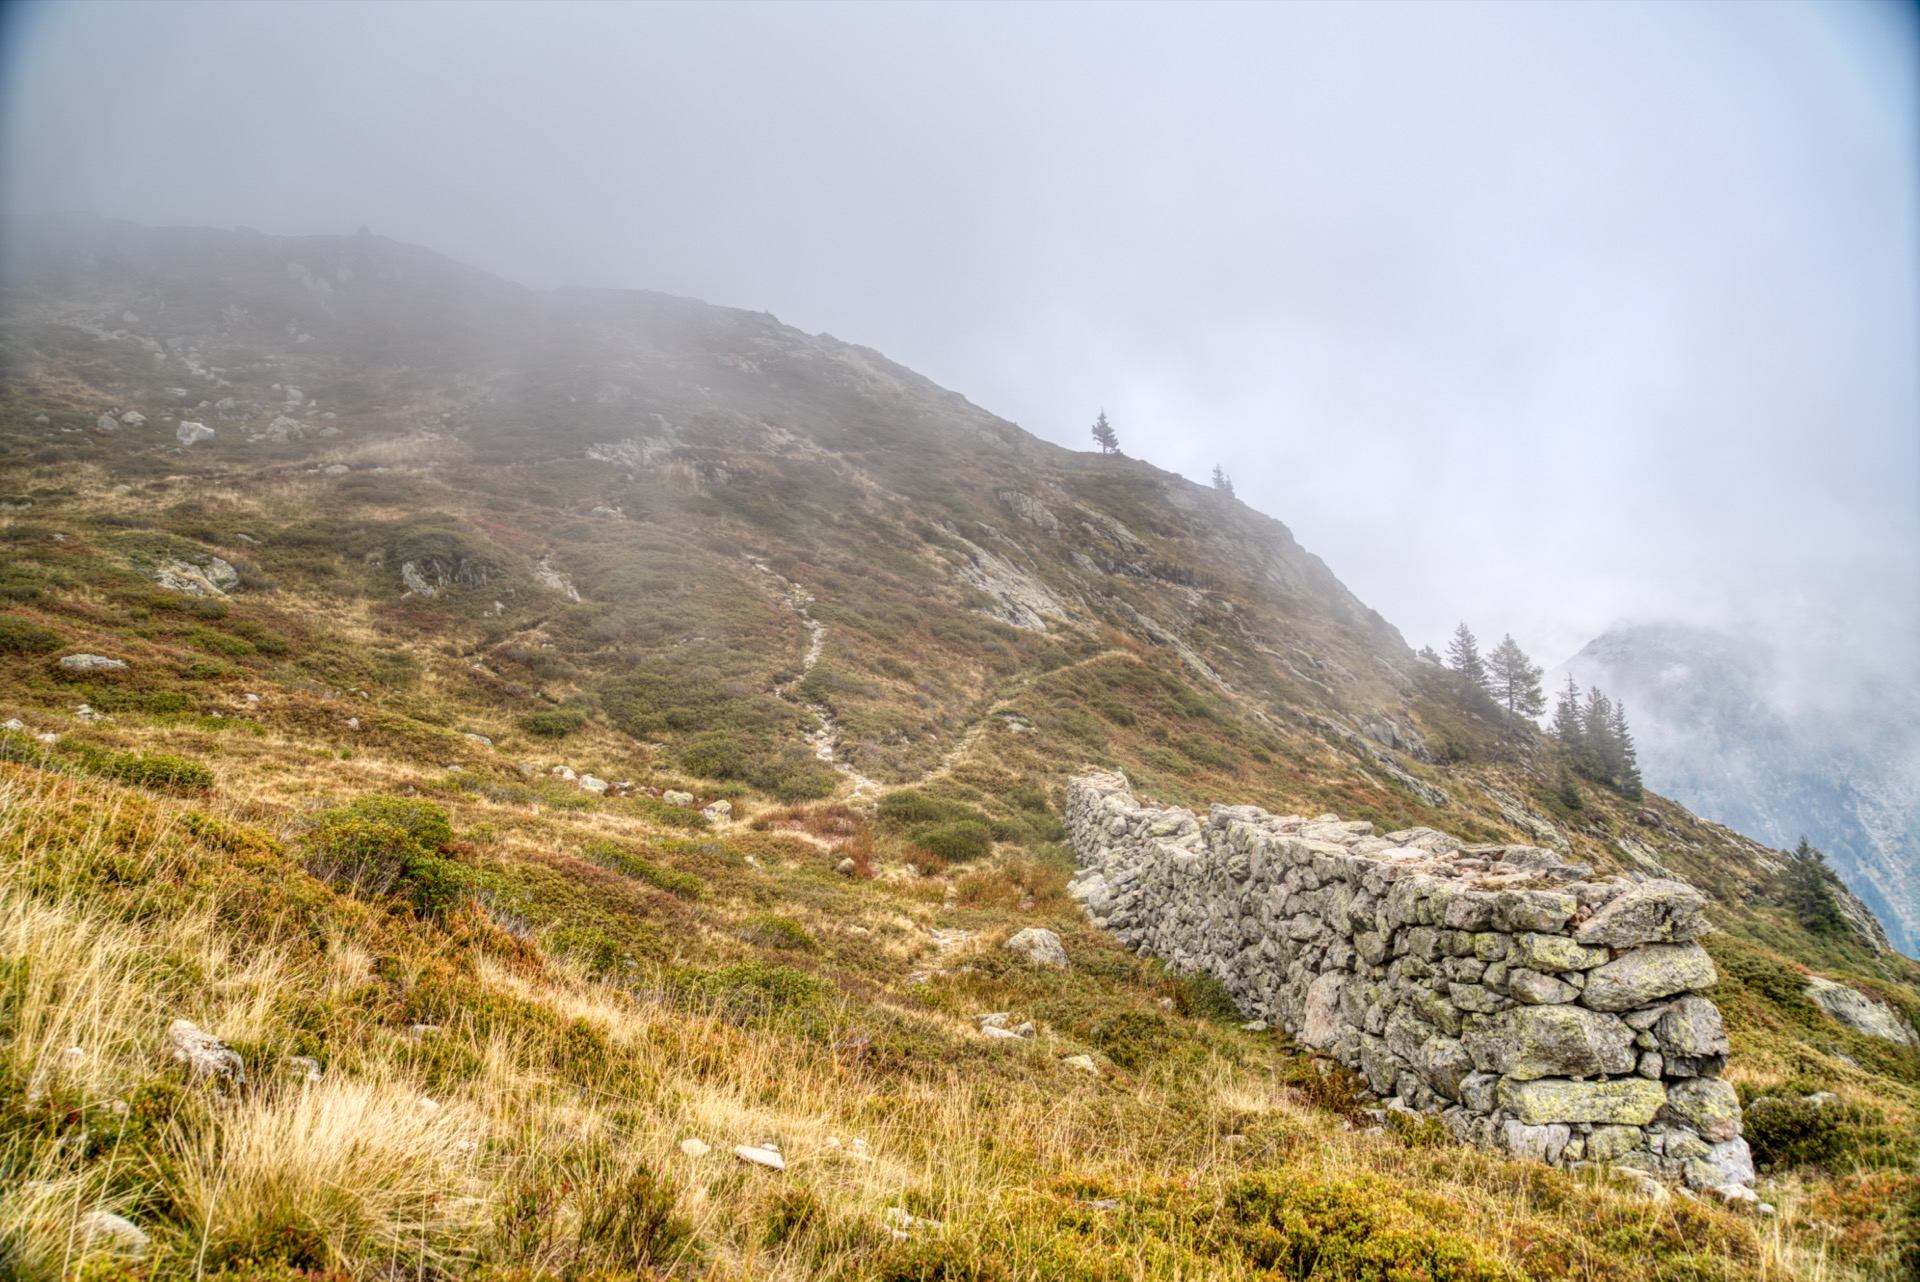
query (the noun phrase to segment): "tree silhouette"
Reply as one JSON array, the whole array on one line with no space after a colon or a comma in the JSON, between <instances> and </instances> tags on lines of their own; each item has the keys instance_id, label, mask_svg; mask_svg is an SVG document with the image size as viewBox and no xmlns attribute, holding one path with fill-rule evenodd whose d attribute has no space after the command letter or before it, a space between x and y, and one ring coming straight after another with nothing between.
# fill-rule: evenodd
<instances>
[{"instance_id":1,"label":"tree silhouette","mask_svg":"<svg viewBox=\"0 0 1920 1282\"><path fill-rule=\"evenodd\" d=\"M1448 666L1455 672L1461 683L1461 692L1464 697L1475 691L1485 694L1488 688L1488 675L1486 665L1480 654L1476 637L1463 621L1457 628L1449 644L1447 655Z\"/></svg>"},{"instance_id":2,"label":"tree silhouette","mask_svg":"<svg viewBox=\"0 0 1920 1282\"><path fill-rule=\"evenodd\" d=\"M1543 668L1535 666L1508 633L1487 658L1491 695L1512 715L1531 719L1539 716L1545 710L1545 698L1540 686Z\"/></svg>"},{"instance_id":3,"label":"tree silhouette","mask_svg":"<svg viewBox=\"0 0 1920 1282\"><path fill-rule=\"evenodd\" d=\"M1119 444L1117 435L1102 408L1090 432L1104 454L1119 454Z\"/></svg>"},{"instance_id":4,"label":"tree silhouette","mask_svg":"<svg viewBox=\"0 0 1920 1282\"><path fill-rule=\"evenodd\" d=\"M1234 488L1230 477L1226 474L1221 466L1216 464L1212 474L1212 484L1215 489L1223 493L1229 498L1234 497Z\"/></svg>"}]
</instances>

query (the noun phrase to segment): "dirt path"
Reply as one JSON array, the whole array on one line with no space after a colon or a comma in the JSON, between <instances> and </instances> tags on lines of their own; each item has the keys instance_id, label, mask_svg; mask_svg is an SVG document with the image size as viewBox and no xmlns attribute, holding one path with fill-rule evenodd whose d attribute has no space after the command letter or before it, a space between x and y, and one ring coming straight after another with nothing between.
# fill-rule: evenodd
<instances>
[{"instance_id":1,"label":"dirt path","mask_svg":"<svg viewBox=\"0 0 1920 1282\"><path fill-rule=\"evenodd\" d=\"M795 681L775 687L781 697L793 697L816 716L819 727L805 736L816 758L830 765L853 784L846 801L877 800L882 786L839 758L840 727L826 706L800 699L793 692L815 668L822 656L828 630L825 624L811 616L808 609L814 599L801 585L782 576L757 559L749 558L756 569L769 578L781 599L795 614L810 635L801 675Z\"/></svg>"}]
</instances>

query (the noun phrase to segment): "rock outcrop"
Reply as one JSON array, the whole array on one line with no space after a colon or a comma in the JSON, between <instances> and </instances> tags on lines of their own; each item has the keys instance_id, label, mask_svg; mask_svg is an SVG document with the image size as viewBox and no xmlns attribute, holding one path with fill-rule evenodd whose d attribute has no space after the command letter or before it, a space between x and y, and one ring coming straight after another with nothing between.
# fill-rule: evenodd
<instances>
[{"instance_id":1,"label":"rock outcrop","mask_svg":"<svg viewBox=\"0 0 1920 1282\"><path fill-rule=\"evenodd\" d=\"M1091 775L1071 781L1066 825L1081 868L1071 890L1095 921L1140 953L1217 977L1249 1017L1275 1026L1364 1076L1375 1092L1439 1117L1455 1138L1569 1168L1598 1162L1750 1201L1753 1176L1736 1095L1719 1077L1729 1047L1718 1009L1697 993L1716 982L1716 968L1696 938L1708 929L1701 892L1674 880L1591 880L1592 869L1535 846L1469 846L1429 828L1375 835L1370 823L1274 816L1252 806L1214 806L1205 821L1185 810L1141 808L1121 775Z\"/></svg>"}]
</instances>

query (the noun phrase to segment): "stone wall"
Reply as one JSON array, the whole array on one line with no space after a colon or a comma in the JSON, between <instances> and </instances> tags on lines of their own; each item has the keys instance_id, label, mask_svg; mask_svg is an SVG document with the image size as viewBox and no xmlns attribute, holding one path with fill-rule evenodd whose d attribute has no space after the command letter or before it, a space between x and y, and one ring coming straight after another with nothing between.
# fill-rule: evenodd
<instances>
[{"instance_id":1,"label":"stone wall","mask_svg":"<svg viewBox=\"0 0 1920 1282\"><path fill-rule=\"evenodd\" d=\"M1736 1094L1719 1076L1729 1049L1719 1010L1698 992L1716 983L1717 969L1696 938L1708 929L1701 892L1680 882L1637 877L1591 880L1592 870L1542 848L1469 845L1429 828L1375 835L1370 823L1274 816L1252 806L1215 806L1204 821L1186 810L1141 808L1120 775L1090 775L1071 782L1066 825L1081 868L1071 888L1094 921L1143 955L1218 977L1248 1016L1283 1028L1308 1048L1331 1055L1401 1107L1437 1115L1455 1138L1566 1167L1595 1163L1748 1201L1754 1177Z\"/></svg>"}]
</instances>

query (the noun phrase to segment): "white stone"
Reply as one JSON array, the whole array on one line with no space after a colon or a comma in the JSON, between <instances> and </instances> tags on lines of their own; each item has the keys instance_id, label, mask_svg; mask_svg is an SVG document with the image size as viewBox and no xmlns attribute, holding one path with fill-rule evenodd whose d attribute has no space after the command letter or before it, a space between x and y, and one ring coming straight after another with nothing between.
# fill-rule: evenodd
<instances>
[{"instance_id":1,"label":"white stone","mask_svg":"<svg viewBox=\"0 0 1920 1282\"><path fill-rule=\"evenodd\" d=\"M79 1242L87 1249L108 1250L137 1258L146 1256L152 1243L149 1235L124 1217L101 1210L94 1210L81 1217L77 1225Z\"/></svg>"},{"instance_id":2,"label":"white stone","mask_svg":"<svg viewBox=\"0 0 1920 1282\"><path fill-rule=\"evenodd\" d=\"M1063 1063L1097 1077L1101 1075L1097 1064L1090 1055L1080 1054L1064 1058Z\"/></svg>"},{"instance_id":3,"label":"white stone","mask_svg":"<svg viewBox=\"0 0 1920 1282\"><path fill-rule=\"evenodd\" d=\"M130 666L126 661L88 653L81 653L62 657L59 661L59 666L70 671L101 671L124 670Z\"/></svg>"},{"instance_id":4,"label":"white stone","mask_svg":"<svg viewBox=\"0 0 1920 1282\"><path fill-rule=\"evenodd\" d=\"M609 785L606 781L591 774L585 774L580 777L578 781L581 788L592 793L603 794L608 790Z\"/></svg>"},{"instance_id":5,"label":"white stone","mask_svg":"<svg viewBox=\"0 0 1920 1282\"><path fill-rule=\"evenodd\" d=\"M176 438L182 446L190 447L195 444L213 439L216 434L215 430L200 422L182 421L176 428Z\"/></svg>"},{"instance_id":6,"label":"white stone","mask_svg":"<svg viewBox=\"0 0 1920 1282\"><path fill-rule=\"evenodd\" d=\"M748 1162L776 1170L784 1170L786 1166L785 1158L772 1146L762 1146L736 1145L732 1150L736 1156Z\"/></svg>"},{"instance_id":7,"label":"white stone","mask_svg":"<svg viewBox=\"0 0 1920 1282\"><path fill-rule=\"evenodd\" d=\"M711 1151L711 1146L698 1138L690 1137L681 1141L679 1145L679 1151L690 1158L699 1159Z\"/></svg>"}]
</instances>

